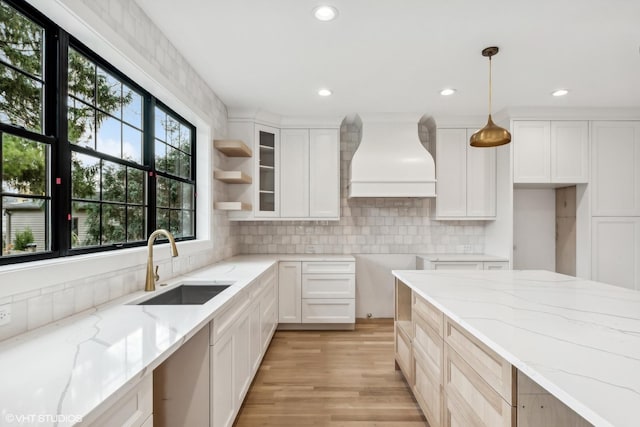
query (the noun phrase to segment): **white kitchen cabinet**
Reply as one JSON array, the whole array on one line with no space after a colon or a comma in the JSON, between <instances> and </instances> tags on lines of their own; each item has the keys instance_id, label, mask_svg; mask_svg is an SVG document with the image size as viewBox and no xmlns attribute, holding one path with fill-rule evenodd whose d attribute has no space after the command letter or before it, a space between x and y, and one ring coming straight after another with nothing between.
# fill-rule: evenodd
<instances>
[{"instance_id":1,"label":"white kitchen cabinet","mask_svg":"<svg viewBox=\"0 0 640 427\"><path fill-rule=\"evenodd\" d=\"M625 287L632 289L640 289L640 217L592 217L592 280Z\"/></svg>"},{"instance_id":2,"label":"white kitchen cabinet","mask_svg":"<svg viewBox=\"0 0 640 427\"><path fill-rule=\"evenodd\" d=\"M496 148L479 149L469 146L468 141L473 131L465 129L438 129L436 144L437 199L435 205L435 214L437 219L495 219L496 211Z\"/></svg>"},{"instance_id":3,"label":"white kitchen cabinet","mask_svg":"<svg viewBox=\"0 0 640 427\"><path fill-rule=\"evenodd\" d=\"M281 193L280 216L283 218L300 218L309 216L309 198L310 196L309 187L310 178L309 174L310 162L309 129L281 129L280 158L280 183Z\"/></svg>"},{"instance_id":4,"label":"white kitchen cabinet","mask_svg":"<svg viewBox=\"0 0 640 427\"><path fill-rule=\"evenodd\" d=\"M147 423L149 419L153 420L153 374L148 374L143 378L130 390L113 404L101 415L96 420L91 423L92 426L100 427L119 426L142 427Z\"/></svg>"},{"instance_id":5,"label":"white kitchen cabinet","mask_svg":"<svg viewBox=\"0 0 640 427\"><path fill-rule=\"evenodd\" d=\"M301 305L302 267L300 262L291 261L279 262L278 283L278 304L279 312L278 319L279 323L300 323L302 319L301 314Z\"/></svg>"},{"instance_id":6,"label":"white kitchen cabinet","mask_svg":"<svg viewBox=\"0 0 640 427\"><path fill-rule=\"evenodd\" d=\"M295 328L297 324L332 324L355 325L355 261L314 261L310 262L292 261L284 261L279 263L279 318L281 324L287 323L290 328Z\"/></svg>"},{"instance_id":7,"label":"white kitchen cabinet","mask_svg":"<svg viewBox=\"0 0 640 427\"><path fill-rule=\"evenodd\" d=\"M514 183L533 184L570 184L587 183L589 179L589 145L588 122L584 121L533 121L523 120L513 122L513 151Z\"/></svg>"},{"instance_id":8,"label":"white kitchen cabinet","mask_svg":"<svg viewBox=\"0 0 640 427\"><path fill-rule=\"evenodd\" d=\"M303 219L339 219L339 181L340 177L339 162L339 137L337 129L281 129L280 169L280 186L281 190L280 201L280 218Z\"/></svg>"},{"instance_id":9,"label":"white kitchen cabinet","mask_svg":"<svg viewBox=\"0 0 640 427\"><path fill-rule=\"evenodd\" d=\"M256 199L254 205L254 216L257 218L272 218L279 217L280 197L280 130L272 127L261 125L255 125L255 150L257 160L255 166L256 167L254 175L256 178L255 195Z\"/></svg>"},{"instance_id":10,"label":"white kitchen cabinet","mask_svg":"<svg viewBox=\"0 0 640 427\"><path fill-rule=\"evenodd\" d=\"M222 336L214 345L211 350L211 370L212 376L210 385L212 398L211 407L211 419L214 427L226 427L232 425L235 415L235 410L234 403L235 399L234 392L234 371L233 367L234 361L234 333L231 331Z\"/></svg>"},{"instance_id":11,"label":"white kitchen cabinet","mask_svg":"<svg viewBox=\"0 0 640 427\"><path fill-rule=\"evenodd\" d=\"M257 370L271 339L277 323L276 311L276 266L268 270L255 282L251 284L229 304L221 313L216 315L210 326L210 372L211 408L210 419L213 427L227 427L232 425L245 397L251 382Z\"/></svg>"},{"instance_id":12,"label":"white kitchen cabinet","mask_svg":"<svg viewBox=\"0 0 640 427\"><path fill-rule=\"evenodd\" d=\"M431 263L431 269L434 270L484 270L483 261L435 261Z\"/></svg>"},{"instance_id":13,"label":"white kitchen cabinet","mask_svg":"<svg viewBox=\"0 0 640 427\"><path fill-rule=\"evenodd\" d=\"M509 262L507 261L494 261L492 262L486 261L484 262L483 263L483 270L508 270L509 268Z\"/></svg>"},{"instance_id":14,"label":"white kitchen cabinet","mask_svg":"<svg viewBox=\"0 0 640 427\"><path fill-rule=\"evenodd\" d=\"M594 121L592 125L592 216L640 216L640 121Z\"/></svg>"},{"instance_id":15,"label":"white kitchen cabinet","mask_svg":"<svg viewBox=\"0 0 640 427\"><path fill-rule=\"evenodd\" d=\"M340 215L340 142L338 129L310 129L309 194L309 216L315 218L327 218L339 219Z\"/></svg>"}]
</instances>

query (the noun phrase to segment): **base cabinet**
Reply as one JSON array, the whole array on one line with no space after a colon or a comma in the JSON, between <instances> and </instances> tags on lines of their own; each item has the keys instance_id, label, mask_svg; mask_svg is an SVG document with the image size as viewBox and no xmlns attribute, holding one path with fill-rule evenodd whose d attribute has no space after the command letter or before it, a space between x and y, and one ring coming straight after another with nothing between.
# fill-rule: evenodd
<instances>
[{"instance_id":1,"label":"base cabinet","mask_svg":"<svg viewBox=\"0 0 640 427\"><path fill-rule=\"evenodd\" d=\"M94 421L86 425L101 427L119 426L142 427L153 424L153 375L150 374L145 376L137 385L114 403L101 415Z\"/></svg>"},{"instance_id":2,"label":"base cabinet","mask_svg":"<svg viewBox=\"0 0 640 427\"><path fill-rule=\"evenodd\" d=\"M431 427L548 427L586 427L590 424L535 383L462 327L454 322L400 280L395 281L395 360L397 368L401 370L428 422Z\"/></svg>"},{"instance_id":3,"label":"base cabinet","mask_svg":"<svg viewBox=\"0 0 640 427\"><path fill-rule=\"evenodd\" d=\"M210 375L211 407L210 418L212 427L228 427L232 425L245 397L251 382L270 342L277 324L276 312L277 308L276 293L276 269L275 265L238 295L228 308L213 320L211 327L210 342Z\"/></svg>"},{"instance_id":4,"label":"base cabinet","mask_svg":"<svg viewBox=\"0 0 640 427\"><path fill-rule=\"evenodd\" d=\"M279 263L279 275L278 294L280 327L296 328L295 324L300 324L299 328L305 328L311 325L324 325L328 324L345 325L355 325L355 261L284 261Z\"/></svg>"}]
</instances>

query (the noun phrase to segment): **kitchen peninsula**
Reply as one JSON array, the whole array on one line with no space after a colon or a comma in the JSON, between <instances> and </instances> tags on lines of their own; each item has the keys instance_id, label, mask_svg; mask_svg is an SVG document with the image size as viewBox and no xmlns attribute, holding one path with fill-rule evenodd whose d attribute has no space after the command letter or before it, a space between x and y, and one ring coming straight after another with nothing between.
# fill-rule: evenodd
<instances>
[{"instance_id":1,"label":"kitchen peninsula","mask_svg":"<svg viewBox=\"0 0 640 427\"><path fill-rule=\"evenodd\" d=\"M640 293L626 289L545 271L393 271L396 281L396 362L406 378L431 425L510 425L637 426L637 408L640 404Z\"/></svg>"}]
</instances>

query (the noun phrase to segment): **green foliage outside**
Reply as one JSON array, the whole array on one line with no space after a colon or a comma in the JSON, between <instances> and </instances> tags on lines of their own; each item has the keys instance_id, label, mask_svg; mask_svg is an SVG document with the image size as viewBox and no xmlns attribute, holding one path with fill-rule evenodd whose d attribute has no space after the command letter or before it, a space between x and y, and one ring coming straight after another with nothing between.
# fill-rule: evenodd
<instances>
[{"instance_id":1,"label":"green foliage outside","mask_svg":"<svg viewBox=\"0 0 640 427\"><path fill-rule=\"evenodd\" d=\"M25 251L27 248L27 246L35 241L33 233L31 229L28 227L21 232L16 233L15 238L14 245L14 249L18 251Z\"/></svg>"},{"instance_id":2,"label":"green foliage outside","mask_svg":"<svg viewBox=\"0 0 640 427\"><path fill-rule=\"evenodd\" d=\"M71 178L73 205L73 215L83 219L83 232L72 230L72 245L76 247L145 240L145 173L140 170L72 152ZM0 59L27 73L21 74L0 63L0 119L35 132L43 132L43 86L37 81L43 77L43 60L44 30L19 14L6 3L0 0ZM101 110L119 118L128 106L140 98L118 80L71 48L68 59L68 143L95 149L98 129L107 117ZM48 170L50 148L44 144L4 133L2 140L2 191L27 197L31 195L48 195ZM162 144L166 150L156 155L157 166L160 170L186 177L190 177L190 139L185 127L165 116L159 122L168 144ZM181 208L184 190L178 182L165 179L157 187L158 207ZM164 210L159 213L158 223L169 223L169 210ZM118 203L138 204L142 206L129 206L106 203L98 204L99 200ZM177 218L171 217L172 227L176 233L180 231L174 223ZM190 204L193 190L189 189L187 197Z\"/></svg>"}]
</instances>

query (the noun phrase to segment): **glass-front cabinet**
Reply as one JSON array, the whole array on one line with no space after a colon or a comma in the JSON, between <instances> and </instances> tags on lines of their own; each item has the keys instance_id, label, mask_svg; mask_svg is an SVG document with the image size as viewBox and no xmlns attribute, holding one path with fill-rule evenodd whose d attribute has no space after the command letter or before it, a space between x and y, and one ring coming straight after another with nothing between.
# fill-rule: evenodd
<instances>
[{"instance_id":1,"label":"glass-front cabinet","mask_svg":"<svg viewBox=\"0 0 640 427\"><path fill-rule=\"evenodd\" d=\"M254 213L255 217L279 217L279 129L261 125L256 125L255 150L258 156L256 164L257 169L255 175L257 178L255 208Z\"/></svg>"}]
</instances>

